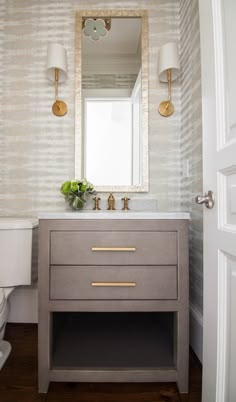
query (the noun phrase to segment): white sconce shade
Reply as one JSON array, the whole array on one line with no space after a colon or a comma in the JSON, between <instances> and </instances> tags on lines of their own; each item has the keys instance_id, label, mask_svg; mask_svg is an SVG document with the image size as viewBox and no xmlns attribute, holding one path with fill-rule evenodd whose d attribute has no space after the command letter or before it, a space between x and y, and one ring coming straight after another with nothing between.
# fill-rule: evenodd
<instances>
[{"instance_id":1,"label":"white sconce shade","mask_svg":"<svg viewBox=\"0 0 236 402\"><path fill-rule=\"evenodd\" d=\"M160 48L159 53L159 78L161 82L168 82L167 71L169 69L171 69L171 81L173 81L177 79L180 74L180 64L178 46L176 43L167 43Z\"/></svg>"},{"instance_id":2,"label":"white sconce shade","mask_svg":"<svg viewBox=\"0 0 236 402\"><path fill-rule=\"evenodd\" d=\"M58 82L62 82L66 80L67 76L67 55L66 50L63 46L59 44L52 43L48 45L47 60L47 78L51 81L55 81L55 69L57 69L59 73L58 76Z\"/></svg>"}]
</instances>

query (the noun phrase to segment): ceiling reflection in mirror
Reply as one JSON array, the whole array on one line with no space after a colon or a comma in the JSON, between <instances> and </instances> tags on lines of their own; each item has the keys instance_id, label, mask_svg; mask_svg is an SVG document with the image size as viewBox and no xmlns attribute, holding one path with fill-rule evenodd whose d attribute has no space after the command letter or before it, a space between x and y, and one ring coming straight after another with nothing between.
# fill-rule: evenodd
<instances>
[{"instance_id":1,"label":"ceiling reflection in mirror","mask_svg":"<svg viewBox=\"0 0 236 402\"><path fill-rule=\"evenodd\" d=\"M81 28L81 43L78 47L81 59L76 58L80 63L81 72L80 115L81 120L80 127L80 136L77 140L79 145L76 152L77 172L88 179L99 191L147 191L147 131L147 123L145 119L147 112L147 105L144 101L143 47L143 22L141 16L125 15L116 16L113 11L112 16L104 15L87 16L81 15L79 20ZM78 122L75 123L78 129Z\"/></svg>"}]
</instances>

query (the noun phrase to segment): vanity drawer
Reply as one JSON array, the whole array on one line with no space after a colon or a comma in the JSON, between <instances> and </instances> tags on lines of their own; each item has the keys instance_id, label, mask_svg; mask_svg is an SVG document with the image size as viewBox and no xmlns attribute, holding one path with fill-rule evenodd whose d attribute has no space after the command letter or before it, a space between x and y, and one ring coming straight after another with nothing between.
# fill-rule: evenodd
<instances>
[{"instance_id":1,"label":"vanity drawer","mask_svg":"<svg viewBox=\"0 0 236 402\"><path fill-rule=\"evenodd\" d=\"M55 231L51 233L51 254L50 259L52 265L177 265L177 232L145 231L134 232L122 231L117 232L109 231L98 231L94 232L84 231Z\"/></svg>"},{"instance_id":2,"label":"vanity drawer","mask_svg":"<svg viewBox=\"0 0 236 402\"><path fill-rule=\"evenodd\" d=\"M148 267L136 266L66 266L52 266L50 269L50 299L62 299L73 300L80 299L82 300L101 299L177 299L177 266L152 266Z\"/></svg>"}]
</instances>

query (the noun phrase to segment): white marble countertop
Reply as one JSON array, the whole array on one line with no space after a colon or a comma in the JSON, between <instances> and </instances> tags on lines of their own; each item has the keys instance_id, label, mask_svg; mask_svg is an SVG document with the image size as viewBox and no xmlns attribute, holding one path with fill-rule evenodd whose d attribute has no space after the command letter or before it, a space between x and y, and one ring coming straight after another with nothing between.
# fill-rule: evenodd
<instances>
[{"instance_id":1,"label":"white marble countertop","mask_svg":"<svg viewBox=\"0 0 236 402\"><path fill-rule=\"evenodd\" d=\"M81 211L45 212L39 213L38 218L41 219L65 219L63 220L72 219L76 220L95 219L154 219L183 219L190 220L190 214L185 212L169 212L163 213L165 212L147 211L95 211L83 210Z\"/></svg>"}]
</instances>

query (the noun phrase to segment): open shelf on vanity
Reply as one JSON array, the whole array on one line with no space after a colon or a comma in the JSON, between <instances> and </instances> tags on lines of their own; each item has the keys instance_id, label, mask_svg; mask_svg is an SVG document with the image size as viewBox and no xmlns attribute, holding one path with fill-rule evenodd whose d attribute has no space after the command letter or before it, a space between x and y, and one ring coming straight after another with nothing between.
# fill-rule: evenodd
<instances>
[{"instance_id":1,"label":"open shelf on vanity","mask_svg":"<svg viewBox=\"0 0 236 402\"><path fill-rule=\"evenodd\" d=\"M69 369L73 368L88 369L103 369L107 368L111 369L148 368L175 368L175 327L174 323L175 319L175 313L167 312L114 312L110 313L98 312L53 312L52 317L53 326L52 335L52 346L51 367L54 369Z\"/></svg>"}]
</instances>

